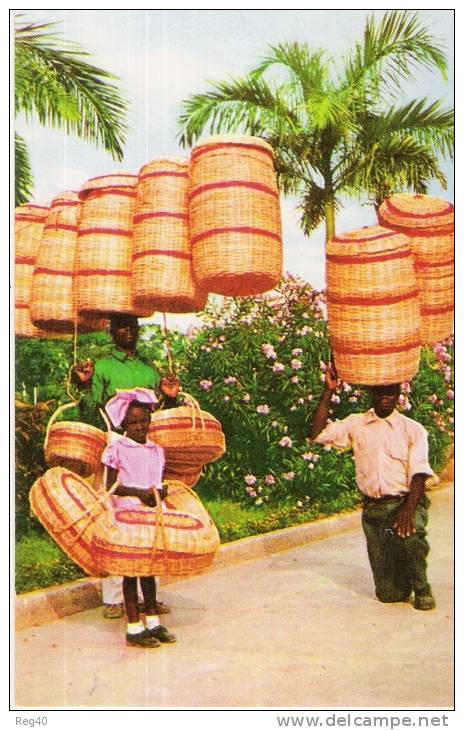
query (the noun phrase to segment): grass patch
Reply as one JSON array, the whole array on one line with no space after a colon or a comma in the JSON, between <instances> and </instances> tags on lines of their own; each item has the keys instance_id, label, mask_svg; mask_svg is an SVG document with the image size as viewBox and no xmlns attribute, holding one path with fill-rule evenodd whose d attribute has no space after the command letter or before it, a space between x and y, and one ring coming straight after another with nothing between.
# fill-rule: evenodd
<instances>
[{"instance_id":1,"label":"grass patch","mask_svg":"<svg viewBox=\"0 0 464 730\"><path fill-rule=\"evenodd\" d=\"M16 545L16 563L15 586L17 594L71 581L84 577L85 573L60 549L45 532L43 535L35 534L28 534L20 538Z\"/></svg>"},{"instance_id":2,"label":"grass patch","mask_svg":"<svg viewBox=\"0 0 464 730\"><path fill-rule=\"evenodd\" d=\"M228 542L253 535L266 533L294 525L310 522L321 517L354 508L359 502L359 496L356 492L348 491L336 499L322 504L315 503L305 509L292 506L263 506L259 507L246 506L230 501L203 500L204 505L211 515L218 529L222 542ZM29 533L19 538L16 547L16 593L22 593L83 578L86 574L59 548L44 531L43 534Z\"/></svg>"}]
</instances>

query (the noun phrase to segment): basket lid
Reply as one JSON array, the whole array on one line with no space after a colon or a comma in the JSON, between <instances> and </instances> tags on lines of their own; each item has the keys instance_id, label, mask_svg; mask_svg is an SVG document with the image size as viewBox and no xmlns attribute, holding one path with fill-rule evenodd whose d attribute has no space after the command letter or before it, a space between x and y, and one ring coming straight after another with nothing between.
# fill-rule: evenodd
<instances>
[{"instance_id":1,"label":"basket lid","mask_svg":"<svg viewBox=\"0 0 464 730\"><path fill-rule=\"evenodd\" d=\"M388 248L409 246L409 240L406 235L379 225L373 225L336 235L329 240L327 247L328 253L332 249L343 250L346 245L346 252L353 252L368 248L372 251ZM351 248L348 244L352 244Z\"/></svg>"},{"instance_id":2,"label":"basket lid","mask_svg":"<svg viewBox=\"0 0 464 730\"><path fill-rule=\"evenodd\" d=\"M79 194L75 191L68 190L64 191L58 195L52 200L50 208L52 209L60 207L73 206L79 204Z\"/></svg>"},{"instance_id":3,"label":"basket lid","mask_svg":"<svg viewBox=\"0 0 464 730\"><path fill-rule=\"evenodd\" d=\"M271 145L263 139L255 136L234 134L226 134L224 135L214 135L207 138L194 147L191 154L193 160L201 154L211 148L224 149L236 147L240 147L254 149L258 151L264 152L272 158L274 157L274 151Z\"/></svg>"},{"instance_id":4,"label":"basket lid","mask_svg":"<svg viewBox=\"0 0 464 730\"><path fill-rule=\"evenodd\" d=\"M453 225L454 221L454 206L445 200L420 194L397 193L387 198L379 208L379 220L385 225L390 225L407 228L434 228Z\"/></svg>"},{"instance_id":5,"label":"basket lid","mask_svg":"<svg viewBox=\"0 0 464 730\"><path fill-rule=\"evenodd\" d=\"M91 178L85 182L79 192L79 197L82 199L86 197L91 191L108 188L133 188L137 185L138 176L132 173L120 172Z\"/></svg>"},{"instance_id":6,"label":"basket lid","mask_svg":"<svg viewBox=\"0 0 464 730\"><path fill-rule=\"evenodd\" d=\"M31 204L23 204L15 208L15 219L20 220L24 219L24 216L32 216L38 218L45 218L49 212L49 208L47 206L43 206Z\"/></svg>"},{"instance_id":7,"label":"basket lid","mask_svg":"<svg viewBox=\"0 0 464 730\"><path fill-rule=\"evenodd\" d=\"M169 170L179 168L181 172L185 172L189 165L190 161L188 157L180 156L161 156L151 160L141 167L139 173L139 179L151 173L155 173L161 170Z\"/></svg>"}]
</instances>

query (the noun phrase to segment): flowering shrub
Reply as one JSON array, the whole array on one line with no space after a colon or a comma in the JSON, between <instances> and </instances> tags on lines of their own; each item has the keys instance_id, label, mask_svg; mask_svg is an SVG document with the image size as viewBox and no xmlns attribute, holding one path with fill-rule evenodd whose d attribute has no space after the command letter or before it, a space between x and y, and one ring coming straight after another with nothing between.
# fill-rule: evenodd
<instances>
[{"instance_id":1,"label":"flowering shrub","mask_svg":"<svg viewBox=\"0 0 464 730\"><path fill-rule=\"evenodd\" d=\"M288 274L275 292L252 298L225 299L221 306L208 308L205 317L205 327L188 334L187 357L181 377L184 388L198 399L203 406L220 420L226 435L227 453L221 460L207 467L198 488L205 496L231 499L256 506L284 504L304 510L313 508L317 502L324 511L334 500L349 505L357 500L352 453L341 454L310 442L307 438L312 415L324 386L324 375L330 355L325 316L325 296L306 283ZM436 469L442 465L452 432L452 340L423 350L420 371L413 383L403 383L399 409L421 422L429 431L431 464ZM369 406L369 395L364 389L342 382L332 397L331 418L342 418L351 413L365 411Z\"/></svg>"}]
</instances>

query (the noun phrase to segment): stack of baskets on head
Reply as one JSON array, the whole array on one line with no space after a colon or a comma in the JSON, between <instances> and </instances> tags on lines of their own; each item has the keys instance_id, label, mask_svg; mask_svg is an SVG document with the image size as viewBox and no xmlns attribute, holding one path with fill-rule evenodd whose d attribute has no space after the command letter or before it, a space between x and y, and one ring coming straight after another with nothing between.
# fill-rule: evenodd
<instances>
[{"instance_id":1,"label":"stack of baskets on head","mask_svg":"<svg viewBox=\"0 0 464 730\"><path fill-rule=\"evenodd\" d=\"M51 335L32 324L30 313L31 292L33 273L37 256L40 246L45 222L49 211L48 207L33 205L21 205L15 209L15 332L17 336L45 338Z\"/></svg>"},{"instance_id":2,"label":"stack of baskets on head","mask_svg":"<svg viewBox=\"0 0 464 730\"><path fill-rule=\"evenodd\" d=\"M402 382L411 378L416 374L420 359L419 315L419 297L414 269L414 259L406 236L379 226L367 227L332 238L327 244L326 267L328 321L330 340L339 377L346 381L367 385L388 384Z\"/></svg>"},{"instance_id":3,"label":"stack of baskets on head","mask_svg":"<svg viewBox=\"0 0 464 730\"><path fill-rule=\"evenodd\" d=\"M192 486L197 482L201 474L203 466L220 458L225 452L225 439L220 422L207 412L201 410L195 405L186 405L157 411L152 416L148 437L164 449L166 462L165 471L165 478L176 478Z\"/></svg>"},{"instance_id":4,"label":"stack of baskets on head","mask_svg":"<svg viewBox=\"0 0 464 730\"><path fill-rule=\"evenodd\" d=\"M451 203L424 195L395 194L385 200L379 210L379 219L382 225L402 233L408 237L415 261L416 272L419 288L421 319L420 334L422 344L433 344L450 336L453 330L454 296L454 208Z\"/></svg>"},{"instance_id":5,"label":"stack of baskets on head","mask_svg":"<svg viewBox=\"0 0 464 730\"><path fill-rule=\"evenodd\" d=\"M36 259L32 282L30 310L32 322L37 326L53 332L72 333L76 326L81 333L105 329L105 321L101 319L77 315L74 289L75 285L75 262L80 202L77 193L67 190L53 200L45 221L42 238Z\"/></svg>"},{"instance_id":6,"label":"stack of baskets on head","mask_svg":"<svg viewBox=\"0 0 464 730\"><path fill-rule=\"evenodd\" d=\"M229 135L212 137L204 141L191 151L191 182L189 211L194 275L200 285L208 291L227 296L256 295L272 289L280 279L282 267L282 253L279 196L273 164L273 150L264 140L255 137Z\"/></svg>"},{"instance_id":7,"label":"stack of baskets on head","mask_svg":"<svg viewBox=\"0 0 464 730\"><path fill-rule=\"evenodd\" d=\"M87 182L79 193L82 203L79 225L76 269L77 285L77 306L79 312L103 317L109 313L118 312L145 317L152 314L152 309L134 306L133 299L132 254L133 246L133 216L135 203L137 175L121 173L93 178Z\"/></svg>"},{"instance_id":8,"label":"stack of baskets on head","mask_svg":"<svg viewBox=\"0 0 464 730\"><path fill-rule=\"evenodd\" d=\"M153 310L182 313L200 311L206 305L207 293L198 286L193 276L191 248L189 238L188 214L189 158L167 157L155 159L140 169L138 181L134 221L134 248L133 252L134 300L137 305L149 307Z\"/></svg>"}]
</instances>

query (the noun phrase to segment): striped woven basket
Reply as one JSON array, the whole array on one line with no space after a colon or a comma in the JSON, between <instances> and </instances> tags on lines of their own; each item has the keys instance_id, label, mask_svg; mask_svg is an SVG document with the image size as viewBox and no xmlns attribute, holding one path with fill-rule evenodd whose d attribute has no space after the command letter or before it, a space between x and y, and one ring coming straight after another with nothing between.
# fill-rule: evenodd
<instances>
[{"instance_id":1,"label":"striped woven basket","mask_svg":"<svg viewBox=\"0 0 464 730\"><path fill-rule=\"evenodd\" d=\"M201 478L203 470L202 468L196 468L189 470L186 469L178 471L175 466L170 465L166 465L164 471L164 478L167 480L174 480L183 482L187 487L193 488Z\"/></svg>"},{"instance_id":2,"label":"striped woven basket","mask_svg":"<svg viewBox=\"0 0 464 730\"><path fill-rule=\"evenodd\" d=\"M134 247L133 254L134 300L138 305L151 307L152 310L183 313L203 310L207 300L207 293L198 287L193 277L192 257L189 236L188 216L189 158L169 157L153 160L142 168L139 174L134 222Z\"/></svg>"},{"instance_id":3,"label":"striped woven basket","mask_svg":"<svg viewBox=\"0 0 464 730\"><path fill-rule=\"evenodd\" d=\"M90 315L78 317L75 323L77 315L74 298L74 275L80 202L76 192L66 191L55 198L52 202L45 222L41 244L37 256L32 280L30 313L32 321L36 326L56 332L73 333L76 325L80 332L87 332L104 330L107 324L107 320L90 317Z\"/></svg>"},{"instance_id":4,"label":"striped woven basket","mask_svg":"<svg viewBox=\"0 0 464 730\"><path fill-rule=\"evenodd\" d=\"M36 259L41 243L44 225L48 212L48 207L33 205L23 205L16 208L15 213L15 332L17 336L36 338L47 336L46 332L42 331L32 323L29 310L31 294L32 278Z\"/></svg>"},{"instance_id":5,"label":"striped woven basket","mask_svg":"<svg viewBox=\"0 0 464 730\"><path fill-rule=\"evenodd\" d=\"M99 468L101 464L101 455L107 443L107 435L99 429L89 424L76 421L56 421L64 410L77 404L73 402L59 407L53 414L48 422L44 445L45 460L48 466L62 466L84 477L94 474Z\"/></svg>"},{"instance_id":6,"label":"striped woven basket","mask_svg":"<svg viewBox=\"0 0 464 730\"><path fill-rule=\"evenodd\" d=\"M421 326L420 334L422 344L433 344L450 336L453 330L454 318L454 206L446 201L423 195L395 194L385 200L378 211L381 224L408 236L415 260L415 265L420 294Z\"/></svg>"},{"instance_id":7,"label":"striped woven basket","mask_svg":"<svg viewBox=\"0 0 464 730\"><path fill-rule=\"evenodd\" d=\"M90 179L79 193L82 203L78 232L77 260L76 264L77 302L78 311L104 317L111 313L118 312L144 317L153 313L152 309L135 306L132 299L133 289L132 264L133 232L133 218L135 202L137 175L117 174Z\"/></svg>"},{"instance_id":8,"label":"striped woven basket","mask_svg":"<svg viewBox=\"0 0 464 730\"><path fill-rule=\"evenodd\" d=\"M49 470L32 485L29 497L32 511L53 539L65 553L89 575L104 576L95 559L92 547L92 536L95 522L105 513L106 509L103 502L97 495L88 482L70 471L58 466Z\"/></svg>"},{"instance_id":9,"label":"striped woven basket","mask_svg":"<svg viewBox=\"0 0 464 730\"><path fill-rule=\"evenodd\" d=\"M418 369L420 353L419 327L420 323L419 302L413 259L408 240L405 236L379 226L367 227L332 238L327 245L326 264L328 323L331 344L339 377L348 382L367 385L388 384L402 382L413 377Z\"/></svg>"},{"instance_id":10,"label":"striped woven basket","mask_svg":"<svg viewBox=\"0 0 464 730\"><path fill-rule=\"evenodd\" d=\"M197 496L182 483L167 481L168 493L162 508L149 508L141 503L139 507L117 507L103 516L95 525L92 540L92 552L100 573L129 576L162 575L186 576L200 572L210 566L219 545L219 537L216 527Z\"/></svg>"},{"instance_id":11,"label":"striped woven basket","mask_svg":"<svg viewBox=\"0 0 464 730\"><path fill-rule=\"evenodd\" d=\"M255 137L228 135L211 137L193 149L191 156L191 184L189 213L194 275L201 286L208 291L229 296L256 295L272 289L280 280L282 268L282 250L279 196L273 164L273 150L264 140Z\"/></svg>"},{"instance_id":12,"label":"striped woven basket","mask_svg":"<svg viewBox=\"0 0 464 730\"><path fill-rule=\"evenodd\" d=\"M188 405L157 411L153 414L148 434L148 438L164 449L166 461L166 470L173 469L183 481L183 473L191 474L196 469L200 470L204 464L217 460L225 453L225 439L220 422L210 414L192 405Z\"/></svg>"}]
</instances>

